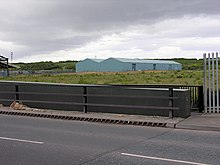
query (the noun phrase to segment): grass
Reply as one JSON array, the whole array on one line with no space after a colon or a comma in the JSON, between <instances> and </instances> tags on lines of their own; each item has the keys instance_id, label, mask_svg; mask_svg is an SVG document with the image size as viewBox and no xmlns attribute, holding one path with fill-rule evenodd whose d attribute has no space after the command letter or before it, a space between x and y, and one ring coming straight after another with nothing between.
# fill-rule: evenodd
<instances>
[{"instance_id":1,"label":"grass","mask_svg":"<svg viewBox=\"0 0 220 165\"><path fill-rule=\"evenodd\" d=\"M166 84L189 85L202 85L203 83L203 71L199 70L183 70L181 71L142 71L128 72L100 73L82 73L60 74L53 74L31 75L23 75L11 76L7 78L0 78L0 80L17 81L40 82L58 83L75 84Z\"/></svg>"}]
</instances>

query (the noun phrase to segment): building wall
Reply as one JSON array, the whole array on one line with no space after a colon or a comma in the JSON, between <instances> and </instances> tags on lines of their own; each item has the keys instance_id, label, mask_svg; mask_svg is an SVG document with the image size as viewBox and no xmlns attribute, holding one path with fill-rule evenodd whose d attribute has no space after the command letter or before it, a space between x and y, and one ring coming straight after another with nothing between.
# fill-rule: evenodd
<instances>
[{"instance_id":1,"label":"building wall","mask_svg":"<svg viewBox=\"0 0 220 165\"><path fill-rule=\"evenodd\" d=\"M120 72L127 71L131 70L126 66L126 64L113 58L108 58L110 59L107 59L101 62L100 65L100 70L104 72Z\"/></svg>"},{"instance_id":2,"label":"building wall","mask_svg":"<svg viewBox=\"0 0 220 165\"><path fill-rule=\"evenodd\" d=\"M98 63L94 61L89 59L86 59L80 62L76 63L76 72L98 72L100 71L99 66L99 64Z\"/></svg>"},{"instance_id":3,"label":"building wall","mask_svg":"<svg viewBox=\"0 0 220 165\"><path fill-rule=\"evenodd\" d=\"M151 70L182 70L182 65L175 64L171 64L167 63L169 64L156 64L156 69L151 68L153 69Z\"/></svg>"},{"instance_id":4,"label":"building wall","mask_svg":"<svg viewBox=\"0 0 220 165\"><path fill-rule=\"evenodd\" d=\"M153 70L153 64L141 63L137 64L136 65L136 69L137 71L142 70Z\"/></svg>"},{"instance_id":5,"label":"building wall","mask_svg":"<svg viewBox=\"0 0 220 165\"><path fill-rule=\"evenodd\" d=\"M136 64L136 68L135 69L136 71L143 70L182 70L182 65L176 64L164 64L156 63L158 64L150 63L124 63L123 66L127 69L123 69L127 71L131 71L135 68L132 67L132 64Z\"/></svg>"}]
</instances>

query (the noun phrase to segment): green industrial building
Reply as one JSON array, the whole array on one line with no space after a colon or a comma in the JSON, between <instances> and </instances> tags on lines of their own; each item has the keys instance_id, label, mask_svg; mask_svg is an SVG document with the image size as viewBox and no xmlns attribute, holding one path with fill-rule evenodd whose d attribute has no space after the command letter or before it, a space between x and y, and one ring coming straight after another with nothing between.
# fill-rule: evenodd
<instances>
[{"instance_id":1,"label":"green industrial building","mask_svg":"<svg viewBox=\"0 0 220 165\"><path fill-rule=\"evenodd\" d=\"M76 72L119 72L132 71L151 70L182 70L182 64L179 63L174 61L162 60L150 60L136 59L118 58L98 59L91 59L87 58L87 59L81 61L77 63L76 64Z\"/></svg>"}]
</instances>

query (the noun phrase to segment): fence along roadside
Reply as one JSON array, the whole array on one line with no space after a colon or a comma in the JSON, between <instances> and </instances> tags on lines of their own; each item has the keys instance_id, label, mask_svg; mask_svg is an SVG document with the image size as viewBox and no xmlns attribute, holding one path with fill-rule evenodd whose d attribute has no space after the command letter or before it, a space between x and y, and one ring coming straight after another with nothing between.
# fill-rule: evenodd
<instances>
[{"instance_id":1,"label":"fence along roadside","mask_svg":"<svg viewBox=\"0 0 220 165\"><path fill-rule=\"evenodd\" d=\"M1 96L6 95L11 95L7 98L0 97L0 101L3 101L8 103L14 100L20 101L23 103L33 105L42 104L45 108L47 104L48 105L59 104L77 106L83 107L84 112L88 112L88 106L91 111L92 107L106 107L107 109L110 107L118 108L122 108L128 109L123 112L130 112L134 109L139 109L135 111L142 113L141 109L145 111L154 109L155 112L162 110L167 112L165 113L172 117L173 111L177 111L179 109L178 105L177 107L170 103L171 99L174 102L180 98L173 96L174 97L169 96L168 88L165 96L161 96L145 95L144 96L138 95L122 95L119 93L109 94L91 93L91 87L92 88L97 88L97 91L103 89L101 90L105 90L108 88L114 89L116 91L123 89L131 89L131 87L117 87L101 85L58 85L34 83L14 83L8 84L4 84L10 86L10 90L0 90ZM159 100L166 102L166 106L158 104L154 105L131 105L127 105L123 103L118 103L118 99L131 100L138 99L136 100L144 102L148 99L154 100L156 103ZM59 91L59 87L63 89L66 87L78 88L79 93L72 92L68 93L69 89L65 91L61 92L55 92L54 88ZM51 100L48 98L57 98L62 97L60 96L71 98L75 97L80 98L78 101L66 101L63 97L60 101L58 100ZM112 102L107 103L102 99L105 98L108 100L116 100L116 102L110 103ZM100 101L100 97L104 102L91 102L91 99L93 99L96 98L96 101ZM3 87L4 83L0 83L2 88L7 89ZM29 89L34 89L34 87L36 91L32 91ZM44 89L44 91L39 91L39 89ZM35 98L33 99L26 99L28 98ZM42 100L43 97L46 100ZM84 93L87 92L89 91L90 93ZM53 91L49 90L53 89ZM14 91L11 90L14 89Z\"/></svg>"},{"instance_id":2,"label":"fence along roadside","mask_svg":"<svg viewBox=\"0 0 220 165\"><path fill-rule=\"evenodd\" d=\"M219 91L218 72L218 65L219 57L218 59L219 53L217 52L215 53L205 53L203 54L204 64L204 105L205 113L218 113L220 112L219 107Z\"/></svg>"}]
</instances>

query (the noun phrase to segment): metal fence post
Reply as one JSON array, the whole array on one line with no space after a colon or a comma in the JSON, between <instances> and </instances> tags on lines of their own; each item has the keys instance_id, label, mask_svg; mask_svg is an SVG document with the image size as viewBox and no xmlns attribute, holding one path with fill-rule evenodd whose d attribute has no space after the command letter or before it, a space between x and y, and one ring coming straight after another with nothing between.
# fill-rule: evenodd
<instances>
[{"instance_id":1,"label":"metal fence post","mask_svg":"<svg viewBox=\"0 0 220 165\"><path fill-rule=\"evenodd\" d=\"M169 88L169 108L170 106L169 113L169 118L173 118L173 108L172 110L173 106L173 88Z\"/></svg>"},{"instance_id":2,"label":"metal fence post","mask_svg":"<svg viewBox=\"0 0 220 165\"><path fill-rule=\"evenodd\" d=\"M212 106L211 102L212 104L211 99L212 101L211 96L211 53L208 53L208 87L209 95L208 93L209 99L208 98L209 102L209 106L208 111L210 114L212 111Z\"/></svg>"},{"instance_id":3,"label":"metal fence post","mask_svg":"<svg viewBox=\"0 0 220 165\"><path fill-rule=\"evenodd\" d=\"M219 113L220 112L219 109L219 87L218 74L219 74L218 71L219 70L218 67L218 52L216 52L216 97L217 95L216 99L217 103L216 107L217 109L217 113Z\"/></svg>"},{"instance_id":4,"label":"metal fence post","mask_svg":"<svg viewBox=\"0 0 220 165\"><path fill-rule=\"evenodd\" d=\"M83 86L83 102L84 104L83 109L84 113L87 113L88 108L87 105L86 105L88 100L87 99L87 87L85 86Z\"/></svg>"},{"instance_id":5,"label":"metal fence post","mask_svg":"<svg viewBox=\"0 0 220 165\"><path fill-rule=\"evenodd\" d=\"M205 52L203 55L203 62L204 76L203 92L204 100L203 98L204 102L204 110L206 114L207 112L207 61L206 57L207 59L206 54Z\"/></svg>"},{"instance_id":6,"label":"metal fence post","mask_svg":"<svg viewBox=\"0 0 220 165\"><path fill-rule=\"evenodd\" d=\"M203 112L204 108L204 97L203 90L204 92L203 86L199 86L201 87L198 87L198 106L199 112Z\"/></svg>"},{"instance_id":7,"label":"metal fence post","mask_svg":"<svg viewBox=\"0 0 220 165\"><path fill-rule=\"evenodd\" d=\"M219 92L218 69L219 71L218 64L218 52L214 53L208 53L208 73L208 80L206 77L206 56L206 52L204 55L204 102L205 112L208 113L219 113ZM208 85L205 84L207 83ZM211 56L212 54L212 58ZM216 58L215 56L216 54Z\"/></svg>"},{"instance_id":8,"label":"metal fence post","mask_svg":"<svg viewBox=\"0 0 220 165\"><path fill-rule=\"evenodd\" d=\"M214 114L216 109L215 106L215 64L214 55L216 54L212 53L212 75L211 73L212 77L212 104L213 108L212 106L212 111Z\"/></svg>"},{"instance_id":9,"label":"metal fence post","mask_svg":"<svg viewBox=\"0 0 220 165\"><path fill-rule=\"evenodd\" d=\"M19 90L19 86L17 85L15 85L15 101L18 102L19 102L19 92L18 94Z\"/></svg>"}]
</instances>

